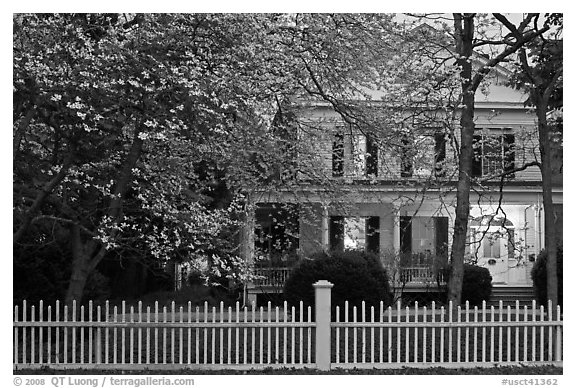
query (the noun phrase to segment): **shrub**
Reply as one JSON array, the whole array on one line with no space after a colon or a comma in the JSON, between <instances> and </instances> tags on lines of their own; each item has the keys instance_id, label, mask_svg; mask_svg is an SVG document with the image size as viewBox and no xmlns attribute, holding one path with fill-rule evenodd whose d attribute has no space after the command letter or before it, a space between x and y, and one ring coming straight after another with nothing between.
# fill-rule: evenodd
<instances>
[{"instance_id":1,"label":"shrub","mask_svg":"<svg viewBox=\"0 0 576 388\"><path fill-rule=\"evenodd\" d=\"M335 306L341 306L342 318L344 302L348 300L350 308L354 306L360 307L362 301L366 301L367 313L368 318L370 313L370 306L379 306L381 300L388 306L391 302L390 288L386 271L383 267L377 255L360 251L336 251L328 253L320 252L307 259L302 260L299 265L295 268L285 284L284 293L287 302L291 305L298 306L299 302L303 300L304 306L314 306L314 292L313 283L319 280L327 280L334 284L331 295L333 317L335 314ZM360 317L360 310L357 315Z\"/></svg>"},{"instance_id":2,"label":"shrub","mask_svg":"<svg viewBox=\"0 0 576 388\"><path fill-rule=\"evenodd\" d=\"M542 305L547 305L547 262L548 256L546 250L542 250L538 256L531 272L531 277L533 282L533 286L537 302ZM558 303L563 306L563 251L562 247L558 247L557 252L557 263L558 285Z\"/></svg>"},{"instance_id":3,"label":"shrub","mask_svg":"<svg viewBox=\"0 0 576 388\"><path fill-rule=\"evenodd\" d=\"M492 289L492 278L488 269L486 268L470 264L464 264L464 271L462 291L462 295L461 300L463 304L468 300L471 306L480 306L483 300L489 301Z\"/></svg>"}]
</instances>

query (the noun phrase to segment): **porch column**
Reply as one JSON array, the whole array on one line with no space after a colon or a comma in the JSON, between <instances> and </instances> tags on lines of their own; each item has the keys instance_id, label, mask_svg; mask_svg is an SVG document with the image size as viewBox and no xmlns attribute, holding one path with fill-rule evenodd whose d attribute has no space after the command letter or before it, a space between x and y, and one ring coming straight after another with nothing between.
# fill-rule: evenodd
<instances>
[{"instance_id":1,"label":"porch column","mask_svg":"<svg viewBox=\"0 0 576 388\"><path fill-rule=\"evenodd\" d=\"M395 254L398 255L400 252L400 208L398 208L394 207L394 219L393 240L393 246Z\"/></svg>"},{"instance_id":2,"label":"porch column","mask_svg":"<svg viewBox=\"0 0 576 388\"><path fill-rule=\"evenodd\" d=\"M246 205L244 216L244 222L241 228L241 232L240 251L242 259L252 267L254 263L254 241L255 219L255 205L249 202ZM244 301L245 305L252 305L256 303L256 294L250 291L255 287L252 281L245 285L244 296Z\"/></svg>"},{"instance_id":3,"label":"porch column","mask_svg":"<svg viewBox=\"0 0 576 388\"><path fill-rule=\"evenodd\" d=\"M328 205L322 203L322 239L321 241L323 250L329 250L329 218Z\"/></svg>"},{"instance_id":4,"label":"porch column","mask_svg":"<svg viewBox=\"0 0 576 388\"><path fill-rule=\"evenodd\" d=\"M396 300L400 300L401 294L401 287L397 287L400 285L400 273L401 269L399 257L400 253L400 207L394 207L394 213L393 217L394 221L393 230L393 246L395 258L392 263L393 267L392 269L393 277L392 282L393 286L394 298Z\"/></svg>"}]
</instances>

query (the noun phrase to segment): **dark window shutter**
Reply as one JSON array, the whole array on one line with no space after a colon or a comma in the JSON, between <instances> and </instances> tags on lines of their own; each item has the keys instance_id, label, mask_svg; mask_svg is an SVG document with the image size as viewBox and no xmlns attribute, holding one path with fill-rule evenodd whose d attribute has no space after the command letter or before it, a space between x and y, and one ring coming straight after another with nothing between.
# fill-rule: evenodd
<instances>
[{"instance_id":1,"label":"dark window shutter","mask_svg":"<svg viewBox=\"0 0 576 388\"><path fill-rule=\"evenodd\" d=\"M504 134L503 137L504 166L504 172L508 172L514 170L515 166L515 145L514 147L515 141L514 134Z\"/></svg>"},{"instance_id":2,"label":"dark window shutter","mask_svg":"<svg viewBox=\"0 0 576 388\"><path fill-rule=\"evenodd\" d=\"M380 249L380 217L376 216L367 217L366 222L366 249L368 252L379 253Z\"/></svg>"},{"instance_id":3,"label":"dark window shutter","mask_svg":"<svg viewBox=\"0 0 576 388\"><path fill-rule=\"evenodd\" d=\"M473 140L473 150L472 173L472 177L482 177L482 135L474 135Z\"/></svg>"},{"instance_id":4,"label":"dark window shutter","mask_svg":"<svg viewBox=\"0 0 576 388\"><path fill-rule=\"evenodd\" d=\"M341 132L337 134L335 134L332 146L332 177L342 177L344 172L344 136Z\"/></svg>"},{"instance_id":5,"label":"dark window shutter","mask_svg":"<svg viewBox=\"0 0 576 388\"><path fill-rule=\"evenodd\" d=\"M407 216L400 216L400 249L401 253L410 254L412 251L412 234L411 217Z\"/></svg>"},{"instance_id":6,"label":"dark window shutter","mask_svg":"<svg viewBox=\"0 0 576 388\"><path fill-rule=\"evenodd\" d=\"M378 148L376 143L371 136L366 136L366 174L370 174L378 177Z\"/></svg>"},{"instance_id":7,"label":"dark window shutter","mask_svg":"<svg viewBox=\"0 0 576 388\"><path fill-rule=\"evenodd\" d=\"M330 249L335 250L344 250L344 216L331 216L329 223L329 243Z\"/></svg>"},{"instance_id":8,"label":"dark window shutter","mask_svg":"<svg viewBox=\"0 0 576 388\"><path fill-rule=\"evenodd\" d=\"M434 217L435 229L435 248L437 260L439 264L443 264L447 263L448 255L448 217Z\"/></svg>"},{"instance_id":9,"label":"dark window shutter","mask_svg":"<svg viewBox=\"0 0 576 388\"><path fill-rule=\"evenodd\" d=\"M435 146L435 155L434 153L435 161L435 175L438 177L442 177L446 175L445 161L446 157L446 143L445 134L441 132L437 132L434 136Z\"/></svg>"}]
</instances>

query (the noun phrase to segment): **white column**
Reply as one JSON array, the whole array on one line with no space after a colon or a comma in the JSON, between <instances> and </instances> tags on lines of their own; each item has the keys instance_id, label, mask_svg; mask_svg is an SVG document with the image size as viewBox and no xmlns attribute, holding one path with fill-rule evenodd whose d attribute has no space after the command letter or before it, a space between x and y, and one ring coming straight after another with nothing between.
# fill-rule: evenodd
<instances>
[{"instance_id":1,"label":"white column","mask_svg":"<svg viewBox=\"0 0 576 388\"><path fill-rule=\"evenodd\" d=\"M329 220L328 205L324 204L322 206L322 242L322 248L325 250L329 250Z\"/></svg>"},{"instance_id":2,"label":"white column","mask_svg":"<svg viewBox=\"0 0 576 388\"><path fill-rule=\"evenodd\" d=\"M315 305L316 339L315 343L316 365L317 369L325 371L330 370L331 352L331 331L330 327L331 319L331 290L333 284L325 280L320 280L313 284L315 291Z\"/></svg>"},{"instance_id":3,"label":"white column","mask_svg":"<svg viewBox=\"0 0 576 388\"><path fill-rule=\"evenodd\" d=\"M394 214L393 245L394 250L395 254L399 254L400 252L400 208L395 208Z\"/></svg>"},{"instance_id":4,"label":"white column","mask_svg":"<svg viewBox=\"0 0 576 388\"><path fill-rule=\"evenodd\" d=\"M244 215L244 223L241 228L241 233L240 250L242 259L248 264L253 265L254 261L254 241L255 219L255 209L253 204L247 203ZM249 292L254 289L252 281L245 288L244 302L248 305L254 305L256 302L256 294Z\"/></svg>"}]
</instances>

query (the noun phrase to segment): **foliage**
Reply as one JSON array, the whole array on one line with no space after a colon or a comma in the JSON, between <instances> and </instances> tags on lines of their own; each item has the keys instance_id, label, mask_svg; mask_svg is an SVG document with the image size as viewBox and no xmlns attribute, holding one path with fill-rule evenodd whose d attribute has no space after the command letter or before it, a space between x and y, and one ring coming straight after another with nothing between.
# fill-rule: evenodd
<instances>
[{"instance_id":1,"label":"foliage","mask_svg":"<svg viewBox=\"0 0 576 388\"><path fill-rule=\"evenodd\" d=\"M538 256L531 271L531 277L533 282L533 286L537 302L542 305L547 306L548 301L547 294L547 265L548 255L546 250L542 250ZM557 261L558 289L558 304L562 306L563 304L563 250L560 245L557 249Z\"/></svg>"},{"instance_id":2,"label":"foliage","mask_svg":"<svg viewBox=\"0 0 576 388\"><path fill-rule=\"evenodd\" d=\"M464 264L464 273L462 291L462 302L469 301L470 305L475 306L480 306L483 301L489 301L492 289L492 278L488 269L486 268L470 264Z\"/></svg>"},{"instance_id":3,"label":"foliage","mask_svg":"<svg viewBox=\"0 0 576 388\"><path fill-rule=\"evenodd\" d=\"M391 302L390 288L387 274L377 255L361 251L333 251L329 253L321 252L314 255L309 259L305 259L295 268L286 282L284 289L284 295L287 302L291 305L297 306L301 300L305 306L314 306L315 298L313 283L319 280L327 280L334 284L331 294L333 315L336 306L340 306L342 315L345 301L349 302L349 307L356 306L360 309L362 302L366 303L368 315L370 306L378 307L382 300L387 307Z\"/></svg>"}]
</instances>

